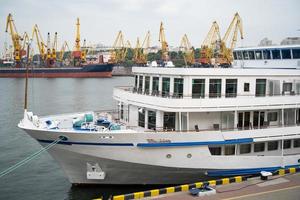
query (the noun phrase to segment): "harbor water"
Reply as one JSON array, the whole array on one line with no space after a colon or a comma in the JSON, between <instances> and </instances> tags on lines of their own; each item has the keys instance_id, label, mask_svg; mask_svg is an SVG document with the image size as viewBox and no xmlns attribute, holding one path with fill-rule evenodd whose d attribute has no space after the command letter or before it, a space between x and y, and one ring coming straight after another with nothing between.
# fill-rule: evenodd
<instances>
[{"instance_id":1,"label":"harbor water","mask_svg":"<svg viewBox=\"0 0 300 200\"><path fill-rule=\"evenodd\" d=\"M146 187L120 186L72 186L64 175L62 170L56 162L47 152L45 152L37 158L0 179L0 199L52 199L91 199L103 196L106 198L113 194L119 194L147 189ZM114 78L76 79L29 79L29 85L28 110L33 112L38 115L46 115L82 111L108 109L114 108L115 104L112 97L113 87L125 85L133 85L134 81L132 77L112 77ZM25 79L5 78L1 78L0 84L0 171L4 170L41 149L41 146L33 139L17 127L18 122L23 118L24 89Z\"/></svg>"}]
</instances>

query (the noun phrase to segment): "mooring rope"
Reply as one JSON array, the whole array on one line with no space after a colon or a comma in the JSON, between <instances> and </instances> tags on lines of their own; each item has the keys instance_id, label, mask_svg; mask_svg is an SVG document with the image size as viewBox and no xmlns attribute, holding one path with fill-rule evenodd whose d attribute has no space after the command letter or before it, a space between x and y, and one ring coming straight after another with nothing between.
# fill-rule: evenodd
<instances>
[{"instance_id":1,"label":"mooring rope","mask_svg":"<svg viewBox=\"0 0 300 200\"><path fill-rule=\"evenodd\" d=\"M59 137L61 138L59 138L48 145L44 147L38 151L24 159L10 167L0 173L0 178L1 178L6 175L12 172L22 166L29 162L37 157L45 151L46 151L51 148L59 142L63 140L63 138Z\"/></svg>"}]
</instances>

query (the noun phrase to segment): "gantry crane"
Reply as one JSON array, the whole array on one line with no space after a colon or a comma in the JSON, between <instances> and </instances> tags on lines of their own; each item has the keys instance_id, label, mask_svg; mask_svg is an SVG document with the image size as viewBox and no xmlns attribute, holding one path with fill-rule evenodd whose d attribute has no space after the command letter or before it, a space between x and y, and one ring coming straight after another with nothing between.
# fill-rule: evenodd
<instances>
[{"instance_id":1,"label":"gantry crane","mask_svg":"<svg viewBox=\"0 0 300 200\"><path fill-rule=\"evenodd\" d=\"M22 39L20 35L18 33L12 17L12 14L10 14L7 16L6 27L6 32L10 31L9 32L11 36L12 41L14 49L14 59L18 67L21 61L21 56L26 54L26 52L23 52L21 48L21 44L20 42Z\"/></svg>"},{"instance_id":2,"label":"gantry crane","mask_svg":"<svg viewBox=\"0 0 300 200\"><path fill-rule=\"evenodd\" d=\"M180 46L180 51L184 52L183 53L184 60L186 65L193 65L195 62L194 54L194 50L186 34L185 33L181 41Z\"/></svg>"},{"instance_id":3,"label":"gantry crane","mask_svg":"<svg viewBox=\"0 0 300 200\"><path fill-rule=\"evenodd\" d=\"M166 41L164 30L163 24L161 21L160 27L159 38L159 42L161 43L162 59L164 61L168 61L169 59L168 52L169 48L168 50L168 45Z\"/></svg>"},{"instance_id":4,"label":"gantry crane","mask_svg":"<svg viewBox=\"0 0 300 200\"><path fill-rule=\"evenodd\" d=\"M200 55L200 63L203 65L211 65L212 63L211 61L214 56L214 53L217 43L221 41L220 30L219 32L219 27L216 21L214 21L206 37L201 46Z\"/></svg>"},{"instance_id":5,"label":"gantry crane","mask_svg":"<svg viewBox=\"0 0 300 200\"><path fill-rule=\"evenodd\" d=\"M238 13L235 13L234 17L229 26L223 38L222 39L220 46L220 53L218 57L217 62L219 65L230 66L233 59L233 50L235 47L237 41L238 33L239 31L242 40L244 36L243 33L242 21ZM232 36L230 40L228 42L229 37L232 33Z\"/></svg>"},{"instance_id":6,"label":"gantry crane","mask_svg":"<svg viewBox=\"0 0 300 200\"><path fill-rule=\"evenodd\" d=\"M38 47L40 56L43 62L46 60L46 55L45 53L46 49L45 51L46 46L43 40L42 36L40 32L37 24L35 24L33 28L32 36L31 39L33 40L35 35L37 45Z\"/></svg>"}]
</instances>

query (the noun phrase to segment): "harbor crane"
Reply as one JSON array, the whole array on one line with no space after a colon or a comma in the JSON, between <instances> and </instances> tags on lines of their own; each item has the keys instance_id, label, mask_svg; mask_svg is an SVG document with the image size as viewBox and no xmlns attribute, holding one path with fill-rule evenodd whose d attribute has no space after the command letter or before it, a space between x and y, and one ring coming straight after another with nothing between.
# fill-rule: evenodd
<instances>
[{"instance_id":1,"label":"harbor crane","mask_svg":"<svg viewBox=\"0 0 300 200\"><path fill-rule=\"evenodd\" d=\"M86 44L86 40L85 38L81 49L81 60L82 62L86 62L86 58L87 50L88 50Z\"/></svg>"},{"instance_id":2,"label":"harbor crane","mask_svg":"<svg viewBox=\"0 0 300 200\"><path fill-rule=\"evenodd\" d=\"M23 41L22 48L21 49L25 50L26 48L26 43L30 42L28 41L30 40L28 35L27 32L24 32L22 39Z\"/></svg>"},{"instance_id":3,"label":"harbor crane","mask_svg":"<svg viewBox=\"0 0 300 200\"><path fill-rule=\"evenodd\" d=\"M182 38L180 45L180 51L184 52L183 53L183 57L186 65L193 65L195 62L194 54L194 50L186 34L184 34L184 36Z\"/></svg>"},{"instance_id":4,"label":"harbor crane","mask_svg":"<svg viewBox=\"0 0 300 200\"><path fill-rule=\"evenodd\" d=\"M200 62L202 65L206 65L208 66L212 64L212 59L216 50L216 47L217 43L220 43L221 39L219 28L219 27L216 21L214 21L210 29L203 42L201 46L200 55Z\"/></svg>"},{"instance_id":5,"label":"harbor crane","mask_svg":"<svg viewBox=\"0 0 300 200\"><path fill-rule=\"evenodd\" d=\"M168 61L169 59L168 53L169 49L168 44L166 41L164 29L163 24L161 21L160 28L159 37L159 41L161 44L162 60L164 61Z\"/></svg>"},{"instance_id":6,"label":"harbor crane","mask_svg":"<svg viewBox=\"0 0 300 200\"><path fill-rule=\"evenodd\" d=\"M134 59L135 63L140 64L142 65L147 63L147 58L150 45L150 31L148 31L142 44L141 45L138 37L137 40L136 46L134 50Z\"/></svg>"},{"instance_id":7,"label":"harbor crane","mask_svg":"<svg viewBox=\"0 0 300 200\"><path fill-rule=\"evenodd\" d=\"M54 41L52 47L51 57L53 64L56 60L56 56L57 46L57 32L55 32Z\"/></svg>"},{"instance_id":8,"label":"harbor crane","mask_svg":"<svg viewBox=\"0 0 300 200\"><path fill-rule=\"evenodd\" d=\"M240 38L243 39L244 37L243 29L242 25L242 21L238 13L235 13L234 17L229 26L220 44L220 53L218 57L217 56L217 61L218 65L223 66L230 66L232 61L233 61L233 49L235 48L238 36L238 31L240 34ZM231 35L231 39L228 41L230 35Z\"/></svg>"},{"instance_id":9,"label":"harbor crane","mask_svg":"<svg viewBox=\"0 0 300 200\"><path fill-rule=\"evenodd\" d=\"M21 43L22 38L18 33L12 17L12 14L10 14L7 16L6 27L6 32L9 32L11 36L12 41L14 49L14 59L16 63L17 66L19 66L21 61L21 56L26 54L26 51L22 50Z\"/></svg>"},{"instance_id":10,"label":"harbor crane","mask_svg":"<svg viewBox=\"0 0 300 200\"><path fill-rule=\"evenodd\" d=\"M85 62L86 58L86 52L82 52L83 50L81 49L80 40L81 42L80 29L80 22L79 18L77 18L76 27L76 31L75 44L74 51L72 53L74 60L74 64L77 65L81 65L82 62Z\"/></svg>"},{"instance_id":11,"label":"harbor crane","mask_svg":"<svg viewBox=\"0 0 300 200\"><path fill-rule=\"evenodd\" d=\"M32 39L36 38L36 43L38 47L40 56L42 61L44 62L46 60L46 56L45 52L46 46L43 40L42 36L40 32L37 24L35 24L33 28L32 36L31 39L34 40Z\"/></svg>"},{"instance_id":12,"label":"harbor crane","mask_svg":"<svg viewBox=\"0 0 300 200\"><path fill-rule=\"evenodd\" d=\"M67 49L70 53L70 49L68 44L66 40L63 44L59 53L59 59L57 59L61 62L62 62L64 58L65 52Z\"/></svg>"},{"instance_id":13,"label":"harbor crane","mask_svg":"<svg viewBox=\"0 0 300 200\"><path fill-rule=\"evenodd\" d=\"M125 52L127 52L124 42L124 39L122 31L119 31L115 40L113 44L112 49L110 53L111 56L110 61L112 63L118 63L123 61L123 57L124 58L126 57L124 56Z\"/></svg>"}]
</instances>

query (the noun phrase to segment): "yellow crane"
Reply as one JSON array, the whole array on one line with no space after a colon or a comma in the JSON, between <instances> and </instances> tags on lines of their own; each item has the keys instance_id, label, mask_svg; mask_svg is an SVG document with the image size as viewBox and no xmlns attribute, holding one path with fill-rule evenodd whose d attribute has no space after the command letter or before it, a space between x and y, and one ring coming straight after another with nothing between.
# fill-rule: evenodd
<instances>
[{"instance_id":1,"label":"yellow crane","mask_svg":"<svg viewBox=\"0 0 300 200\"><path fill-rule=\"evenodd\" d=\"M12 17L12 14L10 14L7 16L6 27L6 32L10 31L9 32L11 36L12 41L14 49L14 59L18 66L21 60L21 56L26 54L26 52L22 52L21 45L20 41L22 40L21 36L18 33Z\"/></svg>"},{"instance_id":2,"label":"yellow crane","mask_svg":"<svg viewBox=\"0 0 300 200\"><path fill-rule=\"evenodd\" d=\"M69 51L70 51L70 49L66 40L63 44L59 53L59 61L62 62L63 60L63 59L66 49Z\"/></svg>"},{"instance_id":3,"label":"yellow crane","mask_svg":"<svg viewBox=\"0 0 300 200\"><path fill-rule=\"evenodd\" d=\"M77 18L76 27L76 32L75 43L75 47L73 52L73 56L75 60L80 63L81 61L82 56L81 53L80 38L80 22L79 18Z\"/></svg>"},{"instance_id":4,"label":"yellow crane","mask_svg":"<svg viewBox=\"0 0 300 200\"><path fill-rule=\"evenodd\" d=\"M168 61L169 59L168 52L169 48L168 50L168 45L166 41L164 29L162 21L160 25L159 38L159 42L161 43L162 59L164 61Z\"/></svg>"},{"instance_id":5,"label":"yellow crane","mask_svg":"<svg viewBox=\"0 0 300 200\"><path fill-rule=\"evenodd\" d=\"M219 65L223 65L227 66L231 65L231 63L233 59L233 49L235 48L238 36L238 31L240 34L240 36L242 40L244 36L243 32L242 21L238 13L235 13L234 17L229 26L223 38L222 39L220 46L220 53L218 57L217 62ZM227 44L230 35L232 35L230 41L229 39L229 44Z\"/></svg>"},{"instance_id":6,"label":"yellow crane","mask_svg":"<svg viewBox=\"0 0 300 200\"><path fill-rule=\"evenodd\" d=\"M184 52L183 53L184 60L186 65L191 65L195 63L194 52L194 50L186 34L184 34L184 36L182 38L180 45L180 51Z\"/></svg>"},{"instance_id":7,"label":"yellow crane","mask_svg":"<svg viewBox=\"0 0 300 200\"><path fill-rule=\"evenodd\" d=\"M82 62L86 62L86 56L87 52L86 39L84 39L83 45L81 49L81 60Z\"/></svg>"},{"instance_id":8,"label":"yellow crane","mask_svg":"<svg viewBox=\"0 0 300 200\"><path fill-rule=\"evenodd\" d=\"M216 48L216 44L221 41L220 30L219 32L219 27L216 21L214 21L206 37L201 46L200 55L200 63L203 65L210 65L211 63L211 59L213 58L215 49Z\"/></svg>"},{"instance_id":9,"label":"yellow crane","mask_svg":"<svg viewBox=\"0 0 300 200\"><path fill-rule=\"evenodd\" d=\"M33 40L35 35L37 45L39 50L40 56L43 61L46 59L45 51L46 46L43 40L42 36L40 32L37 24L35 24L33 28L32 36L31 39Z\"/></svg>"},{"instance_id":10,"label":"yellow crane","mask_svg":"<svg viewBox=\"0 0 300 200\"><path fill-rule=\"evenodd\" d=\"M121 62L124 56L125 45L124 44L124 39L122 31L119 31L115 40L113 44L112 49L110 53L111 56L110 61L112 63L117 63Z\"/></svg>"},{"instance_id":11,"label":"yellow crane","mask_svg":"<svg viewBox=\"0 0 300 200\"><path fill-rule=\"evenodd\" d=\"M28 40L30 40L28 35L27 32L24 32L22 39L23 41L22 48L20 49L25 50L27 46L26 44L30 41Z\"/></svg>"},{"instance_id":12,"label":"yellow crane","mask_svg":"<svg viewBox=\"0 0 300 200\"><path fill-rule=\"evenodd\" d=\"M134 59L135 63L140 64L146 64L147 62L147 58L150 45L150 31L148 31L142 44L141 45L138 37L137 40L136 46L134 50Z\"/></svg>"},{"instance_id":13,"label":"yellow crane","mask_svg":"<svg viewBox=\"0 0 300 200\"><path fill-rule=\"evenodd\" d=\"M53 61L54 63L56 59L57 44L57 32L55 32L54 41L52 47L51 58Z\"/></svg>"}]
</instances>

